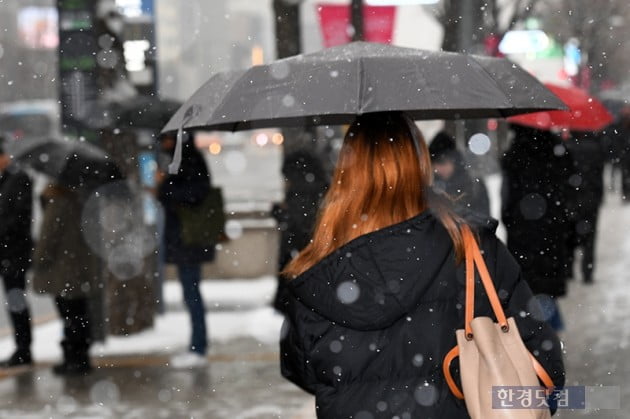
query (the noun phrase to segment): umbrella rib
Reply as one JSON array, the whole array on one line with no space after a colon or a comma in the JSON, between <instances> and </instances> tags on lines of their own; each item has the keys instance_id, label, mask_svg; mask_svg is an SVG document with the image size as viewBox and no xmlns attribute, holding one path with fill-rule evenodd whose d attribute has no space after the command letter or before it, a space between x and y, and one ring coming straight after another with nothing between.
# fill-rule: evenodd
<instances>
[{"instance_id":1,"label":"umbrella rib","mask_svg":"<svg viewBox=\"0 0 630 419\"><path fill-rule=\"evenodd\" d=\"M508 97L494 77L485 67L475 60L473 56L466 54L466 58L469 63L473 63L485 73L496 87L499 92L503 95L506 100L510 105L510 109L514 108L514 104L510 97ZM503 117L506 117L506 115L502 109L497 109L498 113Z\"/></svg>"},{"instance_id":2,"label":"umbrella rib","mask_svg":"<svg viewBox=\"0 0 630 419\"><path fill-rule=\"evenodd\" d=\"M228 89L222 96L218 105L216 106L209 119L210 121L215 120L215 116L217 115L217 111L223 107L226 102L230 89ZM251 68L246 70L239 76L234 80L231 87L233 87L243 79L250 72ZM233 128L229 130L235 133L240 123L245 121L236 121L232 124ZM222 73L219 73L215 76L218 76ZM203 87L198 90L200 90L204 87Z\"/></svg>"},{"instance_id":3,"label":"umbrella rib","mask_svg":"<svg viewBox=\"0 0 630 419\"><path fill-rule=\"evenodd\" d=\"M363 57L359 57L357 61L358 69L358 76L359 84L358 82L357 106L357 110L359 115L363 113L363 103L364 81L364 77L365 69L363 61Z\"/></svg>"}]
</instances>

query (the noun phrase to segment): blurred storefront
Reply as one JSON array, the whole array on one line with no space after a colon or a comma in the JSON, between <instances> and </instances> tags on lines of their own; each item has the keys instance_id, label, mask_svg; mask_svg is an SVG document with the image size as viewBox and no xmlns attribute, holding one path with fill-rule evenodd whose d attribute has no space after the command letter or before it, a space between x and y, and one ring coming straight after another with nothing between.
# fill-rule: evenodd
<instances>
[{"instance_id":1,"label":"blurred storefront","mask_svg":"<svg viewBox=\"0 0 630 419\"><path fill-rule=\"evenodd\" d=\"M57 95L57 49L59 41L58 34L58 15L55 0L22 0L20 1L5 1L0 4L0 38L0 99L0 103L38 99L54 99Z\"/></svg>"}]
</instances>

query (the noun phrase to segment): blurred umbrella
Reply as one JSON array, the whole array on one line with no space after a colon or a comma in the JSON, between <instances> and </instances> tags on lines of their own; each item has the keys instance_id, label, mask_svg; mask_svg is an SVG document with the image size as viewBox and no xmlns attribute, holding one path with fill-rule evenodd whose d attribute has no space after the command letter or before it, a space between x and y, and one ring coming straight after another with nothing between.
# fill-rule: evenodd
<instances>
[{"instance_id":1,"label":"blurred umbrella","mask_svg":"<svg viewBox=\"0 0 630 419\"><path fill-rule=\"evenodd\" d=\"M124 103L115 105L114 110L114 125L118 128L140 128L158 130L162 128L169 120L178 108L182 105L181 102L144 95L138 96Z\"/></svg>"},{"instance_id":2,"label":"blurred umbrella","mask_svg":"<svg viewBox=\"0 0 630 419\"><path fill-rule=\"evenodd\" d=\"M8 145L7 150L13 157L15 161L56 179L62 185L75 189L90 190L102 185L122 178L120 170L105 152L93 145L78 141L66 141L51 139L28 139L13 142Z\"/></svg>"},{"instance_id":3,"label":"blurred umbrella","mask_svg":"<svg viewBox=\"0 0 630 419\"><path fill-rule=\"evenodd\" d=\"M512 117L507 120L511 123L527 126L543 130L559 129L564 128L575 131L598 131L604 128L614 121L613 116L599 100L579 88L558 86L550 83L546 83L547 87L566 103L569 109L565 111L556 111L540 112Z\"/></svg>"},{"instance_id":4,"label":"blurred umbrella","mask_svg":"<svg viewBox=\"0 0 630 419\"><path fill-rule=\"evenodd\" d=\"M564 109L564 104L528 73L508 60L446 52L426 51L381 44L354 42L313 53L286 58L242 72L221 73L214 76L194 94L175 114L164 128L163 132L189 128L197 128L235 131L259 128L311 125L337 125L351 123L356 115L375 112L394 111L406 111L413 119L444 119L502 117L541 110Z\"/></svg>"}]
</instances>

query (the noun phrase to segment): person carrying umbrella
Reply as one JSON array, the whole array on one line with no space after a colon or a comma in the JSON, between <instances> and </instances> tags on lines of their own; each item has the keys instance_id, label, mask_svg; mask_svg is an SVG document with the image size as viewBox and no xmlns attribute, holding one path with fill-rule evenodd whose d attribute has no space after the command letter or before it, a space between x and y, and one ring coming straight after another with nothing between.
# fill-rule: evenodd
<instances>
[{"instance_id":1,"label":"person carrying umbrella","mask_svg":"<svg viewBox=\"0 0 630 419\"><path fill-rule=\"evenodd\" d=\"M598 217L604 194L603 175L605 159L602 138L598 133L581 131L574 131L565 143L572 156L574 164L574 170L568 181L574 190L571 196L571 205L570 224L568 229L569 237L568 245L570 276L572 278L573 258L576 247L580 247L582 255L581 268L582 280L589 285L593 281L595 266L595 246L596 242Z\"/></svg>"},{"instance_id":2,"label":"person carrying umbrella","mask_svg":"<svg viewBox=\"0 0 630 419\"><path fill-rule=\"evenodd\" d=\"M5 140L0 137L0 221L0 274L3 283L9 316L13 327L16 350L9 358L1 362L0 366L4 368L31 364L32 360L30 348L31 342L31 325L29 308L25 295L26 280L25 275L31 264L32 241L31 234L32 206L32 185L29 176L12 163L12 158L5 150Z\"/></svg>"},{"instance_id":3,"label":"person carrying umbrella","mask_svg":"<svg viewBox=\"0 0 630 419\"><path fill-rule=\"evenodd\" d=\"M318 418L360 417L387 418L392 416L462 418L469 417L465 405L450 393L441 374L441 361L452 346L452 334L461 322L463 298L458 267L464 252L460 226L466 223L451 209L448 199L433 192L430 187L432 175L429 153L421 134L412 120L400 112L360 115L346 134L332 182L324 200L311 242L284 270L289 296L281 349L281 374L316 397ZM563 384L564 376L560 343L549 325L530 314L531 290L522 278L518 264L491 230L472 225L476 231L505 309L514 316L528 349L534 353L559 386Z\"/></svg>"},{"instance_id":4,"label":"person carrying umbrella","mask_svg":"<svg viewBox=\"0 0 630 419\"><path fill-rule=\"evenodd\" d=\"M563 325L555 299L566 294L567 266L571 264L565 243L569 230L569 198L572 192L570 177L573 172L573 162L561 140L550 132L512 124L515 135L511 146L501 161L503 173L502 198L502 219L507 231L507 246L521 266L524 278L537 296L549 304L545 317L557 330L561 330Z\"/></svg>"},{"instance_id":5,"label":"person carrying umbrella","mask_svg":"<svg viewBox=\"0 0 630 419\"><path fill-rule=\"evenodd\" d=\"M508 236L508 246L514 250L524 269L534 290L555 297L564 295L566 278L573 277L572 266L574 247L579 244L583 246L584 254L582 273L585 282L591 283L594 263L594 244L598 210L602 199L603 191L602 175L604 158L602 142L595 139L595 135L607 127L614 119L612 115L600 101L579 88L560 86L549 83L545 85L568 105L568 109L524 114L508 118L517 131L513 147L504 159L505 183L512 192L504 204L504 219L510 236L508 222L512 224L512 248ZM534 210L544 203L546 213L535 219L517 210L516 205ZM563 144L549 131L562 130L573 133L573 138ZM533 201L519 203L522 196L535 196L546 197L534 205ZM559 274L558 261L564 265L564 275ZM540 228L545 234L531 234L535 227ZM565 250L559 249L556 244L560 240L565 243ZM573 156L570 161L565 158L567 147ZM564 215L560 210L564 204ZM545 252L541 258L540 249Z\"/></svg>"},{"instance_id":6,"label":"person carrying umbrella","mask_svg":"<svg viewBox=\"0 0 630 419\"><path fill-rule=\"evenodd\" d=\"M350 124L330 187L324 198L310 243L282 270L287 281L286 317L281 340L281 369L285 377L315 396L319 418L469 417L465 405L449 392L441 362L456 342L452 332L464 323L462 270L458 266L464 255L464 241L459 228L467 223L451 209L449 199L431 191L432 173L428 149L413 120L501 117L542 110L566 108L562 102L524 70L507 60L359 42L354 42L313 53L290 57L241 72L217 73L185 102L162 131L179 135L170 170L177 172L182 155L183 129L237 130L271 127ZM532 292L520 276L518 264L494 235L491 221L470 222L478 234L505 310L515 317L527 347L536 354L557 385L564 383L561 347L551 327L529 314ZM479 310L489 312L489 304Z\"/></svg>"}]
</instances>

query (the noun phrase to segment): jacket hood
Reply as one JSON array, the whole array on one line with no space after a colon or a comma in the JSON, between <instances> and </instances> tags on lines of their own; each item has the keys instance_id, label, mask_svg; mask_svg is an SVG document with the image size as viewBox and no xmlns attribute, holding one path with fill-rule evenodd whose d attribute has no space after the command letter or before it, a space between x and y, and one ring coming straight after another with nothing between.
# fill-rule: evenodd
<instances>
[{"instance_id":1,"label":"jacket hood","mask_svg":"<svg viewBox=\"0 0 630 419\"><path fill-rule=\"evenodd\" d=\"M441 271L447 266L452 269L454 261L454 251L450 237L444 227L428 210L416 216L374 232L363 235L351 241L333 252L288 284L289 289L303 304L332 322L358 330L373 330L385 328L397 320L420 302L424 293ZM496 222L480 217L475 220L465 217L475 228L492 229L496 227Z\"/></svg>"}]
</instances>

